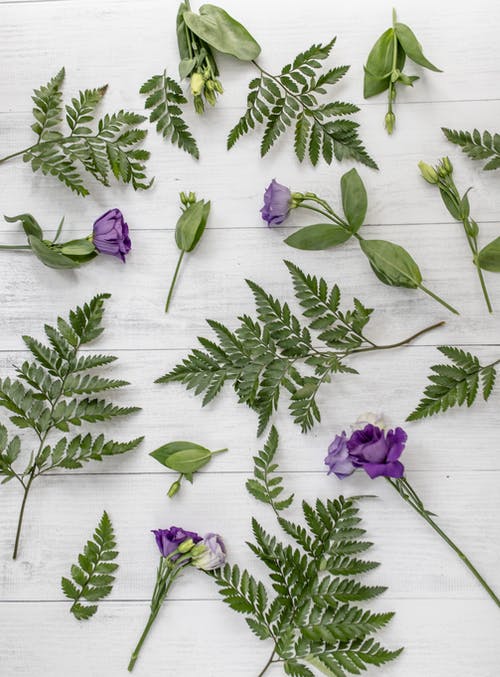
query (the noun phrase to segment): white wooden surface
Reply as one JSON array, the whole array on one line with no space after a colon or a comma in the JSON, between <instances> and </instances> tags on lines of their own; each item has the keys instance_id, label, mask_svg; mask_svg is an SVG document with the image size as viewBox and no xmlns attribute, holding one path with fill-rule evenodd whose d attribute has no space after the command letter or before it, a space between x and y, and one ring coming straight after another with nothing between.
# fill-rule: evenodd
<instances>
[{"instance_id":1,"label":"white wooden surface","mask_svg":"<svg viewBox=\"0 0 500 677\"><path fill-rule=\"evenodd\" d=\"M132 229L134 250L125 267L112 260L99 260L76 274L49 271L28 255L0 253L0 374L7 375L24 356L21 333L39 335L43 322L100 291L111 291L104 335L94 347L120 355L114 372L134 383L120 398L145 407L142 413L123 424L123 439L146 432L148 441L135 453L73 473L55 474L39 481L30 499L19 561L9 560L20 495L14 483L0 489L0 670L1 677L113 677L124 674L129 654L145 621L158 556L149 529L177 523L200 531L217 530L226 536L231 558L255 568L244 545L252 513L272 526L268 512L247 496L243 488L256 449L254 414L237 404L230 391L206 409L180 386L156 386L152 381L174 365L194 343L208 317L231 323L236 314L253 310L244 277L257 280L276 295L288 296L290 289L282 258L288 258L341 284L347 300L353 293L377 308L372 336L389 343L437 320L447 319L446 327L397 352L357 358L360 376L340 379L321 393L323 424L303 437L284 415L276 417L282 440L280 458L290 488L306 499L339 493L376 492L380 498L363 506L366 524L382 567L370 577L390 587L377 606L398 612L382 638L389 647L407 646L401 659L378 672L391 677L499 677L499 612L451 552L380 482L373 484L360 474L343 484L324 475L322 462L330 438L366 408L383 410L397 425L415 405L439 343L467 345L486 359L500 355L500 276L487 275L498 315L487 318L460 227L451 221L434 190L420 179L415 163L449 154L455 165L458 186L475 185L470 200L485 243L500 233L499 173L484 173L442 138L439 126L499 130L498 3L491 0L398 2L399 17L414 28L431 60L444 69L443 75L424 73L414 89L401 92L397 105L398 128L392 139L383 132L384 97L362 102L362 65L372 43L391 21L389 0L354 0L348 3L224 0L224 6L246 24L263 45L262 63L276 68L309 43L339 36L331 62L352 64L351 72L334 94L361 104L362 137L382 171L359 168L369 190L371 233L406 245L420 264L428 285L463 310L457 319L417 292L386 288L377 282L354 244L327 253L296 253L282 244L284 229L264 229L258 215L264 187L273 176L297 190L314 190L336 201L340 175L349 165L313 168L297 165L285 143L259 162L257 138L248 137L230 153L225 152L225 133L241 112L250 69L221 58L225 93L215 110L194 123L203 159L198 164L150 132L151 170L158 180L148 193L92 185L92 196L84 200L18 162L0 167L1 213L33 212L48 229L65 213L68 231L86 233L96 215L115 205L123 210ZM153 0L0 0L0 156L30 143L30 91L65 64L67 71L66 92L109 82L104 110L143 108L137 87L150 75L167 66L175 74L177 59L173 33L176 3ZM500 394L497 390L488 404L407 426L410 438L405 460L410 479L453 538L457 539L496 589L500 590L499 495L500 453L497 435ZM210 581L194 573L179 582L156 625L136 667L138 677L158 675L256 676L269 652L219 600ZM58 584L105 506L115 523L121 552L119 577L112 595L88 624L78 624L70 615ZM162 315L162 305L177 253L172 232L178 214L177 193L184 188L214 200L210 227L199 248L185 262L170 316ZM172 502L164 496L171 479L146 453L173 438L231 447ZM23 240L13 226L0 224L1 242ZM305 222L295 213L286 230Z\"/></svg>"}]
</instances>

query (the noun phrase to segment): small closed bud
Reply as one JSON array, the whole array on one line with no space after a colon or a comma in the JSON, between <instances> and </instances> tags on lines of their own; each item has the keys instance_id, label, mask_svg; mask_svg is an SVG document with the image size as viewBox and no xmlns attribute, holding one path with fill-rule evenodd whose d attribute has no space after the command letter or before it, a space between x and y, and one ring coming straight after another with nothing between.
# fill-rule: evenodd
<instances>
[{"instance_id":1,"label":"small closed bud","mask_svg":"<svg viewBox=\"0 0 500 677\"><path fill-rule=\"evenodd\" d=\"M201 114L205 113L204 112L204 106L202 98L200 95L194 97L194 106L196 113Z\"/></svg>"},{"instance_id":2,"label":"small closed bud","mask_svg":"<svg viewBox=\"0 0 500 677\"><path fill-rule=\"evenodd\" d=\"M439 180L438 172L433 167L426 163L421 160L418 164L421 174L425 180L431 184L437 184Z\"/></svg>"},{"instance_id":3,"label":"small closed bud","mask_svg":"<svg viewBox=\"0 0 500 677\"><path fill-rule=\"evenodd\" d=\"M192 538L188 538L179 545L177 549L179 553L187 553L191 551L195 544Z\"/></svg>"},{"instance_id":4,"label":"small closed bud","mask_svg":"<svg viewBox=\"0 0 500 677\"><path fill-rule=\"evenodd\" d=\"M298 207L304 200L309 195L298 192L293 192L291 195L291 203L290 208L293 209ZM314 194L309 194L310 197Z\"/></svg>"},{"instance_id":5,"label":"small closed bud","mask_svg":"<svg viewBox=\"0 0 500 677\"><path fill-rule=\"evenodd\" d=\"M393 112L389 111L387 113L385 117L385 127L388 133L391 135L394 129L396 118Z\"/></svg>"},{"instance_id":6,"label":"small closed bud","mask_svg":"<svg viewBox=\"0 0 500 677\"><path fill-rule=\"evenodd\" d=\"M193 96L198 96L202 93L205 86L205 81L202 74L198 72L196 72L191 75L190 85Z\"/></svg>"},{"instance_id":7,"label":"small closed bud","mask_svg":"<svg viewBox=\"0 0 500 677\"><path fill-rule=\"evenodd\" d=\"M453 167L451 162L448 157L444 157L442 160L442 165L447 172L450 176L453 172Z\"/></svg>"},{"instance_id":8,"label":"small closed bud","mask_svg":"<svg viewBox=\"0 0 500 677\"><path fill-rule=\"evenodd\" d=\"M224 90L220 81L218 80L214 80L214 87L217 92L221 94L225 91Z\"/></svg>"},{"instance_id":9,"label":"small closed bud","mask_svg":"<svg viewBox=\"0 0 500 677\"><path fill-rule=\"evenodd\" d=\"M471 219L467 221L466 228L467 234L474 238L478 236L479 232L479 228L477 223L472 219Z\"/></svg>"},{"instance_id":10,"label":"small closed bud","mask_svg":"<svg viewBox=\"0 0 500 677\"><path fill-rule=\"evenodd\" d=\"M212 106L215 106L216 102L216 97L214 91L206 88L204 93L206 101Z\"/></svg>"},{"instance_id":11,"label":"small closed bud","mask_svg":"<svg viewBox=\"0 0 500 677\"><path fill-rule=\"evenodd\" d=\"M179 491L181 486L180 482L177 480L173 482L169 489L167 494L169 498L171 498Z\"/></svg>"}]
</instances>

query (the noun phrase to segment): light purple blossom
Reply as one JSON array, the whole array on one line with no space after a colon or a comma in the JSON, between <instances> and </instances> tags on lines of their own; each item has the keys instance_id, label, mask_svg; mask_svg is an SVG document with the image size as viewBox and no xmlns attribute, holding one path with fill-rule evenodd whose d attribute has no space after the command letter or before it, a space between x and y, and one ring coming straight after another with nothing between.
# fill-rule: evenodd
<instances>
[{"instance_id":1,"label":"light purple blossom","mask_svg":"<svg viewBox=\"0 0 500 677\"><path fill-rule=\"evenodd\" d=\"M129 229L128 225L125 221L123 215L119 209L115 208L110 210L97 219L93 226L93 242L96 249L101 253L115 256L125 262L126 256L131 251L131 241L129 235Z\"/></svg>"},{"instance_id":2,"label":"light purple blossom","mask_svg":"<svg viewBox=\"0 0 500 677\"><path fill-rule=\"evenodd\" d=\"M193 551L193 555L192 564L199 569L206 571L210 571L221 567L226 561L226 547L220 535L213 533L209 533L204 536L203 541L196 545Z\"/></svg>"},{"instance_id":3,"label":"light purple blossom","mask_svg":"<svg viewBox=\"0 0 500 677\"><path fill-rule=\"evenodd\" d=\"M292 204L292 195L290 189L273 179L265 191L264 196L264 205L260 211L263 219L267 222L268 226L273 226L281 224L288 217Z\"/></svg>"},{"instance_id":4,"label":"light purple blossom","mask_svg":"<svg viewBox=\"0 0 500 677\"><path fill-rule=\"evenodd\" d=\"M325 464L329 467L328 474L335 474L339 479L343 479L350 475L354 472L355 468L349 454L347 446L347 436L344 430L341 435L337 435L328 447L328 454L325 459Z\"/></svg>"}]
</instances>

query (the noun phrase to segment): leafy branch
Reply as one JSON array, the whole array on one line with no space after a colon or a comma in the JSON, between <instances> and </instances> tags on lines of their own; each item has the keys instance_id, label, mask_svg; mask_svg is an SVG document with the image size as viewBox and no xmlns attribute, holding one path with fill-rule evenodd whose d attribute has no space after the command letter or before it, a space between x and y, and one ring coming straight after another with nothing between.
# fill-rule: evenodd
<instances>
[{"instance_id":1,"label":"leafy branch","mask_svg":"<svg viewBox=\"0 0 500 677\"><path fill-rule=\"evenodd\" d=\"M74 601L70 610L77 620L87 620L95 614L98 608L95 604L88 604L84 602L97 602L110 594L115 580L114 573L119 566L111 561L117 558L115 537L113 527L108 514L104 512L91 540L87 541L83 552L78 557L78 565L73 564L71 568L71 579L63 577L61 581L62 589L66 597Z\"/></svg>"},{"instance_id":2,"label":"leafy branch","mask_svg":"<svg viewBox=\"0 0 500 677\"><path fill-rule=\"evenodd\" d=\"M261 145L261 157L265 156L281 136L294 125L294 148L297 157L301 163L307 155L311 163L316 166L321 156L328 165L334 160L352 159L377 169L375 161L368 155L358 135L359 124L343 117L358 112L359 108L353 104L341 101L320 102L318 97L327 93L327 87L335 85L349 71L349 65L322 70L322 62L328 57L337 39L333 38L329 43L312 45L309 49L296 56L293 62L284 66L278 76L265 71L256 61L252 62L259 72L259 76L250 82L247 100L247 110L230 132L228 138L227 145L230 150L240 138L258 125L265 125Z\"/></svg>"},{"instance_id":3,"label":"leafy branch","mask_svg":"<svg viewBox=\"0 0 500 677\"><path fill-rule=\"evenodd\" d=\"M408 417L408 421L417 420L444 412L455 406L461 406L465 404L469 407L474 403L480 390L485 401L489 399L496 380L496 365L500 363L500 359L483 366L477 357L456 347L448 346L442 346L437 349L450 360L451 364L440 364L431 366L431 373L428 377L430 384L425 388L423 397L416 408Z\"/></svg>"},{"instance_id":4,"label":"leafy branch","mask_svg":"<svg viewBox=\"0 0 500 677\"><path fill-rule=\"evenodd\" d=\"M287 304L273 297L252 281L246 281L254 296L257 309L257 320L245 315L239 317L240 324L234 332L216 320L207 321L217 338L217 342L203 337L199 338L202 349L196 348L174 369L156 381L160 383L181 382L198 395L203 394L203 405L207 404L217 396L226 382L231 382L240 402L244 403L258 414L258 435L262 434L278 406L282 389L286 390L290 395L289 411L294 421L305 433L321 418L316 399L319 389L337 373L358 373L344 362L347 358L358 353L394 348L406 344L418 336L441 325L434 325L405 340L387 345L377 345L365 336L364 331L373 311L354 298L354 308L345 311L340 309L341 293L337 284L330 289L324 279L305 274L293 263L285 262L291 275L297 299L309 324L303 326ZM316 341L323 343L323 348L316 348ZM317 334L314 341L311 330ZM305 367L299 372L300 363Z\"/></svg>"},{"instance_id":5,"label":"leafy branch","mask_svg":"<svg viewBox=\"0 0 500 677\"><path fill-rule=\"evenodd\" d=\"M117 359L112 356L96 354L80 355L80 349L103 333L102 321L105 301L110 295L101 293L82 306L70 311L68 320L58 317L56 326L44 325L48 345L30 336L23 336L23 340L35 361L26 361L16 369L17 377L0 380L0 406L8 411L11 424L22 430L31 428L36 442L22 471L16 467L21 453L21 440L17 435L10 436L6 426L0 423L0 474L3 484L15 478L23 487L23 496L19 516L13 558L17 556L26 503L33 482L42 475L57 468L76 469L93 460L100 461L107 457L125 453L134 449L141 443L142 437L126 442L107 441L102 433L96 437L81 433L74 437L64 436L55 441L50 440L51 434L57 431L67 433L85 423L96 423L113 420L139 411L138 407L118 406L98 396L103 392L119 389L127 385L127 381L106 378L87 372L108 365Z\"/></svg>"},{"instance_id":6,"label":"leafy branch","mask_svg":"<svg viewBox=\"0 0 500 677\"><path fill-rule=\"evenodd\" d=\"M500 135L496 133L492 134L486 130L482 134L476 128L472 132L464 131L458 131L443 127L442 130L447 139L451 142L461 147L463 152L470 158L474 160L489 160L482 168L487 171L500 168Z\"/></svg>"},{"instance_id":7,"label":"leafy branch","mask_svg":"<svg viewBox=\"0 0 500 677\"><path fill-rule=\"evenodd\" d=\"M34 104L33 113L35 121L31 128L37 136L37 141L27 148L0 159L0 164L18 156L23 156L23 161L31 164L33 172L40 170L44 175L53 175L73 191L82 196L90 194L80 173L82 169L103 185L108 187L111 174L119 181L132 185L135 190L148 189L153 181L147 181L144 163L150 158L150 152L138 147L147 135L147 131L136 127L147 118L135 113L121 110L113 114L107 114L97 122L97 130L88 126L94 122L95 110L106 92L108 86L80 91L78 97L71 98L71 104L63 105L61 90L65 74L63 67L48 83L34 90L33 100ZM64 112L69 131L63 132L61 128Z\"/></svg>"},{"instance_id":8,"label":"leafy branch","mask_svg":"<svg viewBox=\"0 0 500 677\"><path fill-rule=\"evenodd\" d=\"M237 565L226 565L212 574L225 603L243 615L252 632L262 641L271 640L274 646L270 657L259 675L263 676L271 665L281 664L286 674L301 677L312 677L313 673L308 665L319 669L326 675L340 677L365 671L372 665L380 666L395 659L403 650L389 651L376 642L372 636L392 619L393 613L375 613L357 606L354 602L365 602L377 597L385 591L384 587L363 585L356 578L377 567L378 563L358 557L373 545L364 540L365 531L362 527L357 504L362 497L345 498L301 504L305 523L294 523L282 517L281 512L292 503L293 495L280 506L275 500L273 485L260 484L259 492L254 492L255 484L246 485L252 495L273 507L280 527L295 544L285 544L262 528L257 520L252 520L254 540L248 545L252 552L269 570L272 592L260 581ZM278 469L274 457L278 441L277 431L273 428L263 451L259 452L254 472L257 478L264 471L268 476Z\"/></svg>"}]
</instances>

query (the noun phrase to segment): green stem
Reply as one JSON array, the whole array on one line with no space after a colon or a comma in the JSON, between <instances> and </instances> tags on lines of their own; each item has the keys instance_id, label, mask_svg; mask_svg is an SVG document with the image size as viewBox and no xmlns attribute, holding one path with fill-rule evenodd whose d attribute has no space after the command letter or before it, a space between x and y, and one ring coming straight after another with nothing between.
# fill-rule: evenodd
<instances>
[{"instance_id":1,"label":"green stem","mask_svg":"<svg viewBox=\"0 0 500 677\"><path fill-rule=\"evenodd\" d=\"M414 490L408 482L406 478L400 479L385 478L410 506L421 516L458 556L470 571L497 606L500 607L500 599L495 593L462 550L451 540L432 518L430 513L424 507L422 502Z\"/></svg>"},{"instance_id":2,"label":"green stem","mask_svg":"<svg viewBox=\"0 0 500 677\"><path fill-rule=\"evenodd\" d=\"M14 561L17 557L21 534L25 509L26 504L30 488L35 476L35 466L32 471L30 476L28 482L25 487L23 499L21 505L18 521L15 540L14 548L12 558Z\"/></svg>"},{"instance_id":3,"label":"green stem","mask_svg":"<svg viewBox=\"0 0 500 677\"><path fill-rule=\"evenodd\" d=\"M31 250L31 246L29 245L0 245L0 249L11 250Z\"/></svg>"},{"instance_id":4,"label":"green stem","mask_svg":"<svg viewBox=\"0 0 500 677\"><path fill-rule=\"evenodd\" d=\"M431 331L444 325L446 321L441 321L425 328L421 330L409 337L401 341L392 344L382 345L375 345L371 347L358 349L351 351L350 354L374 351L377 350L387 350L396 348L407 344L413 341L417 338Z\"/></svg>"},{"instance_id":5,"label":"green stem","mask_svg":"<svg viewBox=\"0 0 500 677\"><path fill-rule=\"evenodd\" d=\"M29 151L35 146L31 146L19 151L11 154L0 159L0 164L1 164L11 159L19 156L22 155L28 151Z\"/></svg>"},{"instance_id":6,"label":"green stem","mask_svg":"<svg viewBox=\"0 0 500 677\"><path fill-rule=\"evenodd\" d=\"M259 674L258 677L263 677L263 676L274 661L274 657L276 653L276 648L274 648L272 653L268 660Z\"/></svg>"},{"instance_id":7,"label":"green stem","mask_svg":"<svg viewBox=\"0 0 500 677\"><path fill-rule=\"evenodd\" d=\"M186 251L182 250L177 263L169 291L165 307L165 313L168 312L171 300L181 264L184 256L185 252Z\"/></svg>"},{"instance_id":8,"label":"green stem","mask_svg":"<svg viewBox=\"0 0 500 677\"><path fill-rule=\"evenodd\" d=\"M388 115L393 116L393 102L396 97L395 83L393 82L392 77L396 70L397 66L398 44L397 36L395 26L397 18L395 9L393 9L392 19L393 21L393 47L392 66L391 70L388 94ZM387 133L392 134L394 123L394 118L389 125L386 124Z\"/></svg>"},{"instance_id":9,"label":"green stem","mask_svg":"<svg viewBox=\"0 0 500 677\"><path fill-rule=\"evenodd\" d=\"M161 607L159 607L150 613L148 621L140 638L137 645L132 654L128 667L128 671L132 672L143 644L148 635Z\"/></svg>"},{"instance_id":10,"label":"green stem","mask_svg":"<svg viewBox=\"0 0 500 677\"><path fill-rule=\"evenodd\" d=\"M454 308L441 298L422 284L417 286L425 293L431 297L445 307L451 312L459 316L459 311Z\"/></svg>"}]
</instances>

